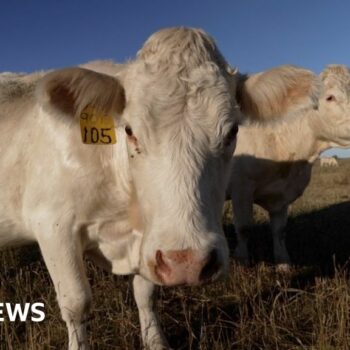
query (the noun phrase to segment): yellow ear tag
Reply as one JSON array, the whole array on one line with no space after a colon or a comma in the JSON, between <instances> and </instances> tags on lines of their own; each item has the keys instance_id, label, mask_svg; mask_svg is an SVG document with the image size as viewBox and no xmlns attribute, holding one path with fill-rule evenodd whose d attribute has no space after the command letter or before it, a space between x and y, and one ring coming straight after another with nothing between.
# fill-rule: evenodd
<instances>
[{"instance_id":1,"label":"yellow ear tag","mask_svg":"<svg viewBox=\"0 0 350 350\"><path fill-rule=\"evenodd\" d=\"M113 117L102 113L98 112L91 106L87 106L80 114L80 123L82 142L85 144L94 144L101 145L116 144L116 137Z\"/></svg>"}]
</instances>

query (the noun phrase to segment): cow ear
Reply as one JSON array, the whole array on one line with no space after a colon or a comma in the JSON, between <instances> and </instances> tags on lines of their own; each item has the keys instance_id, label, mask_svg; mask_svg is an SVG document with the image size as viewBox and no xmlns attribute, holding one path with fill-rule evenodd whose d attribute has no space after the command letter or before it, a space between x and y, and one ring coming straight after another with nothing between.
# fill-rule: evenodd
<instances>
[{"instance_id":1,"label":"cow ear","mask_svg":"<svg viewBox=\"0 0 350 350\"><path fill-rule=\"evenodd\" d=\"M75 67L55 71L48 74L39 82L37 89L37 96L44 108L53 109L73 117L79 115L83 109L89 105L93 106L95 110L106 114L111 113L121 114L125 106L125 95L123 87L119 81L113 77L86 69Z\"/></svg>"},{"instance_id":2,"label":"cow ear","mask_svg":"<svg viewBox=\"0 0 350 350\"><path fill-rule=\"evenodd\" d=\"M322 87L321 81L315 74L308 70L289 65L285 65L263 72L248 76L244 75L240 75L236 94L237 101L244 115L250 119L257 120L265 120L277 118L284 118L290 115L295 115L305 109L317 109L320 95L321 95Z\"/></svg>"}]
</instances>

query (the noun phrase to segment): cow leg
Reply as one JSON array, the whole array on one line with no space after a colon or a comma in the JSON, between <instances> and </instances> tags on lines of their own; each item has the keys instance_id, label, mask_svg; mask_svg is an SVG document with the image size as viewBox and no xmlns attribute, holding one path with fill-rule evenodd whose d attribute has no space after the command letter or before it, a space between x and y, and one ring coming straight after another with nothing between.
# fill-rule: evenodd
<instances>
[{"instance_id":1,"label":"cow leg","mask_svg":"<svg viewBox=\"0 0 350 350\"><path fill-rule=\"evenodd\" d=\"M42 254L54 285L63 320L65 321L68 329L69 341L69 350L86 350L89 348L86 333L85 320L91 304L91 291L87 279L84 267L80 242L71 236L64 235L64 232L56 232L45 237L39 237L38 241L41 249Z\"/></svg>"},{"instance_id":2,"label":"cow leg","mask_svg":"<svg viewBox=\"0 0 350 350\"><path fill-rule=\"evenodd\" d=\"M149 281L145 279L139 275L135 275L133 281L134 295L135 299L138 309L142 335L143 344L146 349L158 350L163 349L169 349L169 346L162 331L158 318L155 312L154 307L153 294L155 285Z\"/></svg>"},{"instance_id":3,"label":"cow leg","mask_svg":"<svg viewBox=\"0 0 350 350\"><path fill-rule=\"evenodd\" d=\"M248 240L249 234L252 230L253 224L253 203L246 198L243 200L232 200L232 203L234 211L234 220L235 228L237 236L237 245L234 252L234 256L236 260L245 265L248 265L249 263ZM237 205L234 204L237 203Z\"/></svg>"},{"instance_id":4,"label":"cow leg","mask_svg":"<svg viewBox=\"0 0 350 350\"><path fill-rule=\"evenodd\" d=\"M269 212L271 229L272 230L274 250L274 258L277 265L277 270L282 271L288 271L290 268L290 258L286 246L285 242L286 234L285 228L287 223L288 213L288 206L284 206L281 210L277 211Z\"/></svg>"}]
</instances>

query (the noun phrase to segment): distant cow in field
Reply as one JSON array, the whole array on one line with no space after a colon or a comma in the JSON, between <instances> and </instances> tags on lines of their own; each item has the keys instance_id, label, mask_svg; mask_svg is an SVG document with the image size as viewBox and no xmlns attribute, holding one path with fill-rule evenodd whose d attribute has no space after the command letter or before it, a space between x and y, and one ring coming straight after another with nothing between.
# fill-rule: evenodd
<instances>
[{"instance_id":1,"label":"distant cow in field","mask_svg":"<svg viewBox=\"0 0 350 350\"><path fill-rule=\"evenodd\" d=\"M84 268L83 255L87 255L116 274L134 274L134 293L139 312L143 342L146 347L160 349L167 346L154 311L152 297L154 285L194 285L213 281L226 274L228 266L228 247L222 232L221 216L231 161L236 142L237 126L244 118L235 98L243 99L255 89L239 81L240 75L228 66L212 39L201 30L181 28L161 30L150 37L139 52L136 59L123 65L95 64L90 69L78 67L28 75L5 75L0 80L1 167L0 176L1 217L0 222L0 245L6 247L37 240L54 285L59 305L69 333L69 349L88 349L85 323L91 300L91 292ZM311 84L307 83L301 90L296 87L288 90L289 80L282 73L279 84L280 92L267 93L258 99L261 104L272 105L277 95L280 106L265 114L253 114L252 118L259 120L277 117L288 112L294 101L308 99Z\"/></svg>"},{"instance_id":2,"label":"distant cow in field","mask_svg":"<svg viewBox=\"0 0 350 350\"><path fill-rule=\"evenodd\" d=\"M232 198L238 242L235 252L236 258L244 263L248 262L248 256L247 239L253 224L253 202L268 211L273 237L275 261L280 269L287 269L290 264L290 259L285 244L285 228L287 220L288 206L302 195L310 180L312 165L323 151L332 147L350 147L350 73L347 67L340 65L329 65L320 76L320 79L309 71L290 66L281 67L245 78L244 82L247 86L252 85L263 95L266 89L278 89L279 80L275 75L282 73L286 78L298 70L301 76L295 81L291 79L290 85L296 84L310 96L309 100L299 101L295 100L289 117L285 115L284 122L264 126L252 124L240 127L232 166L231 177L228 189L228 195ZM259 106L251 108L251 114L259 113ZM238 103L249 105L250 100L240 99ZM270 80L272 85L266 87L265 82ZM306 88L311 85L312 89ZM276 86L271 88L275 82Z\"/></svg>"},{"instance_id":3,"label":"distant cow in field","mask_svg":"<svg viewBox=\"0 0 350 350\"><path fill-rule=\"evenodd\" d=\"M336 158L334 157L322 157L324 158L320 158L320 163L321 167L339 167L339 164Z\"/></svg>"}]
</instances>

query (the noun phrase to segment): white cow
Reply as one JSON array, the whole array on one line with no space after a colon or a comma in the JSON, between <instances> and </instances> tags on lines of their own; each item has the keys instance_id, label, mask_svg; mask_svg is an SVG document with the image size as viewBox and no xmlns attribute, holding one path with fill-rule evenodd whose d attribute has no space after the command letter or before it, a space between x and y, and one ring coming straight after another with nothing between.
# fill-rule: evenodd
<instances>
[{"instance_id":1,"label":"white cow","mask_svg":"<svg viewBox=\"0 0 350 350\"><path fill-rule=\"evenodd\" d=\"M321 167L339 167L339 164L336 158L334 157L324 157L320 158L320 163Z\"/></svg>"},{"instance_id":2,"label":"white cow","mask_svg":"<svg viewBox=\"0 0 350 350\"><path fill-rule=\"evenodd\" d=\"M5 246L37 241L54 284L61 312L69 332L69 349L88 349L88 344L84 325L91 299L91 293L84 269L83 254L87 254L116 274L134 274L134 294L139 311L143 342L146 347L156 349L167 347L154 310L152 300L154 285L198 284L215 280L226 273L228 265L228 250L221 226L221 216L233 150L236 142L237 123L243 118L236 101L236 94L243 98L255 89L242 83L237 86L239 75L228 66L211 38L201 30L182 28L160 30L149 38L134 60L122 66L98 63L88 65L91 69L78 67L50 72L40 79L43 73L0 80L1 169L0 174L0 245ZM267 114L262 113L252 116L258 120L288 113L295 101L308 101L313 84L306 84L302 90L281 74L279 89L256 98L261 106L272 106L272 101L279 100ZM116 144L109 144L114 139L112 122L116 123ZM100 142L106 145L84 144L82 139L86 142ZM295 71L292 75L298 77L301 72Z\"/></svg>"},{"instance_id":3,"label":"white cow","mask_svg":"<svg viewBox=\"0 0 350 350\"><path fill-rule=\"evenodd\" d=\"M332 147L350 147L350 74L347 67L339 65L331 65L320 75L323 85L318 106L312 104L308 106L295 104L295 114L300 116L289 117L287 121L272 125L265 126L249 125L240 127L228 191L232 199L238 243L235 252L236 258L244 263L248 262L247 236L251 230L253 222L253 202L268 211L273 237L275 261L279 269L286 270L290 264L290 259L285 244L285 229L289 205L302 195L310 180L312 165L322 151ZM248 84L249 80L258 85L262 76L273 78L276 71L285 70L285 75L296 68L286 66L248 77L245 83ZM310 79L315 80L315 86L317 91L317 84L316 77L305 71L305 76L309 75ZM301 88L304 83L300 81Z\"/></svg>"}]
</instances>

